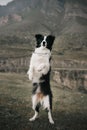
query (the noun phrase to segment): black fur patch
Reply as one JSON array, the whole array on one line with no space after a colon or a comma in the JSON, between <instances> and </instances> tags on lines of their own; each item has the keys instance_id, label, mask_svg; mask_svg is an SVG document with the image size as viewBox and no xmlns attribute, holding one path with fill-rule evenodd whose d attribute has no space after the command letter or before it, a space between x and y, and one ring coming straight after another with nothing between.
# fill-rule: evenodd
<instances>
[{"instance_id":1,"label":"black fur patch","mask_svg":"<svg viewBox=\"0 0 87 130\"><path fill-rule=\"evenodd\" d=\"M40 82L38 83L33 83L33 89L32 94L35 94L37 90L38 87L40 87L40 91L45 95L52 95L52 93L50 87L50 74L51 68L48 73L46 75L42 75L41 79L40 77Z\"/></svg>"},{"instance_id":2,"label":"black fur patch","mask_svg":"<svg viewBox=\"0 0 87 130\"><path fill-rule=\"evenodd\" d=\"M40 104L37 104L36 108L34 109L39 113Z\"/></svg>"},{"instance_id":3,"label":"black fur patch","mask_svg":"<svg viewBox=\"0 0 87 130\"><path fill-rule=\"evenodd\" d=\"M39 86L39 84L37 83L33 83L33 87L32 94L35 94L37 89Z\"/></svg>"},{"instance_id":4,"label":"black fur patch","mask_svg":"<svg viewBox=\"0 0 87 130\"><path fill-rule=\"evenodd\" d=\"M40 34L36 34L35 37L37 42L36 45L37 48L41 46L41 42L43 41L44 37L44 36Z\"/></svg>"},{"instance_id":5,"label":"black fur patch","mask_svg":"<svg viewBox=\"0 0 87 130\"><path fill-rule=\"evenodd\" d=\"M55 37L51 35L49 35L49 37L48 35L46 39L47 43L47 47L50 51L52 48L52 46L55 39Z\"/></svg>"}]
</instances>

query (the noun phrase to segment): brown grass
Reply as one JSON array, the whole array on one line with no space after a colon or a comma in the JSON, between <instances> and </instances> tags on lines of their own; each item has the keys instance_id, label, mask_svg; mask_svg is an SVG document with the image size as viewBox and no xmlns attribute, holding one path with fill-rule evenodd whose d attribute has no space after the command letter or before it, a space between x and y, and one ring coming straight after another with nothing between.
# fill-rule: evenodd
<instances>
[{"instance_id":1,"label":"brown grass","mask_svg":"<svg viewBox=\"0 0 87 130\"><path fill-rule=\"evenodd\" d=\"M34 113L32 109L31 98L32 85L31 84L28 80L28 79L27 75L22 74L8 73L0 73L0 130L86 130L87 128L87 95L83 93L77 92L71 90L65 89L60 89L58 86L58 84L55 84L52 80L51 83L53 94L53 118L55 122L55 125L50 125L47 118L47 114L46 112L41 110L40 112L40 116L37 120L33 122L29 122L29 119Z\"/></svg>"}]
</instances>

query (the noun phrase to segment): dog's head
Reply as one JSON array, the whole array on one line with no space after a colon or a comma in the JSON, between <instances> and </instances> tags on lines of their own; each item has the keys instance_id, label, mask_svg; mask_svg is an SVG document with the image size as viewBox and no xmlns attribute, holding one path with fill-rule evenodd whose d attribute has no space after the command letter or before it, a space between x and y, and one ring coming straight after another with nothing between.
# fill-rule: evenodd
<instances>
[{"instance_id":1,"label":"dog's head","mask_svg":"<svg viewBox=\"0 0 87 130\"><path fill-rule=\"evenodd\" d=\"M50 35L46 36L44 36L40 34L36 34L35 36L37 43L36 41L36 46L37 48L42 47L49 49L51 51L53 43L55 39L55 36Z\"/></svg>"}]
</instances>

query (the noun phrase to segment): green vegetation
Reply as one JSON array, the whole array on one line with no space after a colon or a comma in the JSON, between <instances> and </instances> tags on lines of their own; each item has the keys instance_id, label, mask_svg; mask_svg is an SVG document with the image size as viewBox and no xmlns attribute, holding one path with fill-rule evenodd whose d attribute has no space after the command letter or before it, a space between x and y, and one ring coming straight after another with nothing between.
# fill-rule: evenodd
<instances>
[{"instance_id":1,"label":"green vegetation","mask_svg":"<svg viewBox=\"0 0 87 130\"><path fill-rule=\"evenodd\" d=\"M76 21L80 24L84 26L87 26L87 18L83 18L78 16L77 18L76 16Z\"/></svg>"},{"instance_id":2,"label":"green vegetation","mask_svg":"<svg viewBox=\"0 0 87 130\"><path fill-rule=\"evenodd\" d=\"M87 58L87 34L85 33L75 33L73 34L66 34L58 36L55 41L52 52L53 55L55 55L55 58L69 59L86 60ZM32 37L32 40L31 40L27 38L22 38L18 36L14 35L12 36L4 36L0 37L0 56L1 58L8 57L8 58L11 57L16 57L16 58L21 56L21 57L25 56L29 56L33 50L35 45L34 37Z\"/></svg>"},{"instance_id":3,"label":"green vegetation","mask_svg":"<svg viewBox=\"0 0 87 130\"><path fill-rule=\"evenodd\" d=\"M0 45L10 45L8 46L12 45L10 46L15 45L20 44L18 45L22 44L20 45L24 44L28 44L30 41L30 39L22 38L19 37L15 35L11 36L1 36L0 39Z\"/></svg>"},{"instance_id":4,"label":"green vegetation","mask_svg":"<svg viewBox=\"0 0 87 130\"><path fill-rule=\"evenodd\" d=\"M62 68L60 67L66 68L70 66L71 66L71 68L75 67L76 68L86 68L87 54L87 34L85 33L80 34L82 33L77 34L73 33L75 34L67 34L61 35L57 37L53 46L52 53L52 64L53 68L57 67ZM35 44L35 40L33 35L32 40L24 39L26 38L21 38L17 36L5 36L0 38L0 66L1 64L0 71L3 72L27 72L27 71L29 64L29 60L31 55L34 50ZM79 62L76 62L77 60ZM75 59L76 61L74 61ZM72 60L72 64L71 62Z\"/></svg>"},{"instance_id":5,"label":"green vegetation","mask_svg":"<svg viewBox=\"0 0 87 130\"><path fill-rule=\"evenodd\" d=\"M58 58L59 56L61 60L61 58L64 59L72 59L83 60L87 60L87 34L85 33L76 33L72 34L67 34L61 35L57 38L55 43L54 46L54 54L58 53L56 54L58 54Z\"/></svg>"}]
</instances>

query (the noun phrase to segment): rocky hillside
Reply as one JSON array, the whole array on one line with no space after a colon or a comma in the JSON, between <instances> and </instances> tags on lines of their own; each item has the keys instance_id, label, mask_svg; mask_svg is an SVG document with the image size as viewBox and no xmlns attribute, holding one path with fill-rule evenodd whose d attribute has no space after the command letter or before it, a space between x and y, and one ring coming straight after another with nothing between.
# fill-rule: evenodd
<instances>
[{"instance_id":1,"label":"rocky hillside","mask_svg":"<svg viewBox=\"0 0 87 130\"><path fill-rule=\"evenodd\" d=\"M59 34L79 32L87 32L86 25L87 27L87 4L86 0L82 1L82 0L60 0L54 0L56 1L51 0L47 1L47 0L38 0L15 0L11 2L6 6L0 6L0 24L3 25L5 35L8 32L5 30L7 27L7 31L10 28L9 34L14 34L14 30L16 29L16 32L20 31L20 36L24 31L25 33L26 36L28 31L30 34L38 32L47 33L52 33L58 36ZM2 31L0 31L0 34L2 34ZM22 28L22 33L21 31ZM10 26L9 24L10 22ZM28 30L27 28L28 26Z\"/></svg>"},{"instance_id":2,"label":"rocky hillside","mask_svg":"<svg viewBox=\"0 0 87 130\"><path fill-rule=\"evenodd\" d=\"M80 63L79 67L81 67L81 62L86 62L87 58L87 1L85 0L53 0L24 0L13 0L13 1L9 3L5 6L0 6L0 57L1 65L5 62L7 66L9 66L10 69L10 62L11 62L15 61L13 66L15 66L15 64L20 65L21 65L21 61L20 63L15 63L16 61L16 57L20 62L19 55L22 60L24 56L29 57L35 46L35 42L34 35L37 33L48 34L52 34L56 36L56 39L54 44L52 53L53 57L57 63L56 63L59 68L61 65L59 67L59 61L62 65L64 60L69 60L73 62L73 60L78 60L76 61ZM15 59L11 61L7 60L10 58L14 58ZM65 66L64 67L68 66L68 62L67 62ZM7 61L9 61L9 62L8 65L7 65ZM84 65L83 68L85 67Z\"/></svg>"},{"instance_id":3,"label":"rocky hillside","mask_svg":"<svg viewBox=\"0 0 87 130\"><path fill-rule=\"evenodd\" d=\"M85 93L87 93L87 70L81 70L75 69L77 70L73 69L75 70L72 69L72 70L67 69L69 70L65 70L61 69L62 70L58 70L54 71L53 78L53 79L55 82L57 87L64 89L65 88L72 90L76 90L74 91L78 90L81 91Z\"/></svg>"}]
</instances>

